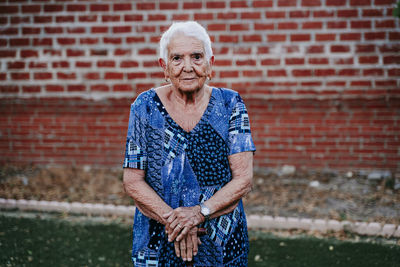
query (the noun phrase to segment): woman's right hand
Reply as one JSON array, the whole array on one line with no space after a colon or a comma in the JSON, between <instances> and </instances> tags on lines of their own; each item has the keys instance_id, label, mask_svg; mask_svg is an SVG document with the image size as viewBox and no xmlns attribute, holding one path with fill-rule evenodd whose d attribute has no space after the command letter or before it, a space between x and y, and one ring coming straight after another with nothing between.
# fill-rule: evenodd
<instances>
[{"instance_id":1,"label":"woman's right hand","mask_svg":"<svg viewBox=\"0 0 400 267\"><path fill-rule=\"evenodd\" d=\"M188 233L182 240L178 241L174 240L175 251L177 256L182 258L184 261L188 261L188 262L192 261L194 256L196 256L198 251L198 247L201 243L200 239L198 236L197 231L198 233L198 227L194 227L190 229Z\"/></svg>"}]
</instances>

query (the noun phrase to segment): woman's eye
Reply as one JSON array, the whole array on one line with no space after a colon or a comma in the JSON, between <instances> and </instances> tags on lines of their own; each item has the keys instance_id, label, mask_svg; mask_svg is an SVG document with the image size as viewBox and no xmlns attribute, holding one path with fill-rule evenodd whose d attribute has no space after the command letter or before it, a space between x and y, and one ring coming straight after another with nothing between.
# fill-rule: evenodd
<instances>
[{"instance_id":1,"label":"woman's eye","mask_svg":"<svg viewBox=\"0 0 400 267\"><path fill-rule=\"evenodd\" d=\"M194 59L198 60L201 59L201 55L194 55Z\"/></svg>"},{"instance_id":2,"label":"woman's eye","mask_svg":"<svg viewBox=\"0 0 400 267\"><path fill-rule=\"evenodd\" d=\"M175 56L171 59L173 59L173 61L177 61L181 58L179 56Z\"/></svg>"}]
</instances>

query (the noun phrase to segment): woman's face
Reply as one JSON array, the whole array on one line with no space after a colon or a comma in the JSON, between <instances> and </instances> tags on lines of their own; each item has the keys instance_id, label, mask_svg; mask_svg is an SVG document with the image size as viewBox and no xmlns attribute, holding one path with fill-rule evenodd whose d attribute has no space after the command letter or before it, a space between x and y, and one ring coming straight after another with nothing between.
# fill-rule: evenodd
<instances>
[{"instance_id":1,"label":"woman's face","mask_svg":"<svg viewBox=\"0 0 400 267\"><path fill-rule=\"evenodd\" d=\"M189 37L184 35L177 35L172 38L167 48L168 50L168 61L166 65L161 58L160 62L163 67L166 78L170 78L173 86L177 89L183 92L194 92L200 90L203 86L207 78L211 73L211 66L214 60L213 56L208 63L207 58L206 60L203 44L201 41L193 37Z\"/></svg>"}]
</instances>

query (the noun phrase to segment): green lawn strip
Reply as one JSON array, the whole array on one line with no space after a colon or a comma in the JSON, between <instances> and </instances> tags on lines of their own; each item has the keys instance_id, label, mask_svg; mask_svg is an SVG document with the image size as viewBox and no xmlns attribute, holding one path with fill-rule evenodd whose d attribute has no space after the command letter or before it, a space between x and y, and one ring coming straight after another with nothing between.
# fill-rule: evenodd
<instances>
[{"instance_id":1,"label":"green lawn strip","mask_svg":"<svg viewBox=\"0 0 400 267\"><path fill-rule=\"evenodd\" d=\"M0 215L0 266L132 266L130 260L131 238L131 226L119 223L102 223L91 221L86 222L66 220L59 218L46 219L34 218L20 218ZM249 266L381 266L400 266L400 246L388 244L377 244L369 242L346 242L333 239L319 239L311 237L298 237L294 238L278 237L272 234L250 231L250 245Z\"/></svg>"},{"instance_id":2,"label":"green lawn strip","mask_svg":"<svg viewBox=\"0 0 400 267\"><path fill-rule=\"evenodd\" d=\"M8 217L0 216L0 266L115 266L132 266L130 257L131 241L131 226L118 224L84 223L69 222L59 219L40 219Z\"/></svg>"}]
</instances>

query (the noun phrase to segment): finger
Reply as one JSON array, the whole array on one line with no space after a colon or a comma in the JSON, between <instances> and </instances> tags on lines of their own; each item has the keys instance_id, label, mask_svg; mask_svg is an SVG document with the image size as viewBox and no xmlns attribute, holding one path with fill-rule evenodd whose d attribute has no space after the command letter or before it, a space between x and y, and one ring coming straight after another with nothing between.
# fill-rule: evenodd
<instances>
[{"instance_id":1,"label":"finger","mask_svg":"<svg viewBox=\"0 0 400 267\"><path fill-rule=\"evenodd\" d=\"M187 227L185 227L179 234L176 239L178 241L183 240L183 239L187 234L189 232L189 228Z\"/></svg>"},{"instance_id":2,"label":"finger","mask_svg":"<svg viewBox=\"0 0 400 267\"><path fill-rule=\"evenodd\" d=\"M179 242L175 241L174 244L175 252L178 258L181 256L180 253L180 247Z\"/></svg>"},{"instance_id":3,"label":"finger","mask_svg":"<svg viewBox=\"0 0 400 267\"><path fill-rule=\"evenodd\" d=\"M186 244L187 250L186 248L187 254L187 261L192 261L193 251L192 237L191 236L187 236L186 240Z\"/></svg>"},{"instance_id":4,"label":"finger","mask_svg":"<svg viewBox=\"0 0 400 267\"><path fill-rule=\"evenodd\" d=\"M198 243L197 238L198 240L197 234L192 234L191 236L193 248L192 250L193 252L193 256L196 256L198 251Z\"/></svg>"},{"instance_id":5,"label":"finger","mask_svg":"<svg viewBox=\"0 0 400 267\"><path fill-rule=\"evenodd\" d=\"M168 241L171 242L175 240L175 239L181 231L182 229L182 227L178 224L173 230L172 228L168 235ZM181 240L177 240L175 241L179 241Z\"/></svg>"},{"instance_id":6,"label":"finger","mask_svg":"<svg viewBox=\"0 0 400 267\"><path fill-rule=\"evenodd\" d=\"M167 223L166 227L168 235L169 234L170 234L174 231L178 224L179 223L177 219L173 220L171 223Z\"/></svg>"},{"instance_id":7,"label":"finger","mask_svg":"<svg viewBox=\"0 0 400 267\"><path fill-rule=\"evenodd\" d=\"M184 239L179 242L180 246L180 251L182 259L185 261L187 260L186 244L186 240Z\"/></svg>"},{"instance_id":8,"label":"finger","mask_svg":"<svg viewBox=\"0 0 400 267\"><path fill-rule=\"evenodd\" d=\"M173 210L169 211L169 212L162 215L163 218L168 218L171 214L172 216Z\"/></svg>"},{"instance_id":9,"label":"finger","mask_svg":"<svg viewBox=\"0 0 400 267\"><path fill-rule=\"evenodd\" d=\"M169 224L173 221L175 220L176 216L175 212L172 211L170 215L169 217L168 215L167 223Z\"/></svg>"}]
</instances>

